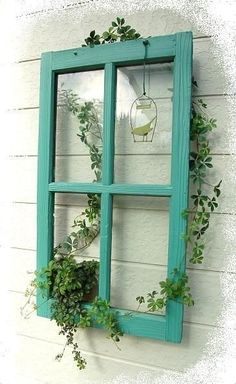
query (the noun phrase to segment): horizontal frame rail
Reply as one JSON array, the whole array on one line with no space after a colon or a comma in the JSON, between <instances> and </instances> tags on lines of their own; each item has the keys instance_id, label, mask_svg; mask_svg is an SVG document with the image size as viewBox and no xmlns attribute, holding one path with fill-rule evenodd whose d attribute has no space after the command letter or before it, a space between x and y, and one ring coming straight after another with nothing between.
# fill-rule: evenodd
<instances>
[{"instance_id":1,"label":"horizontal frame rail","mask_svg":"<svg viewBox=\"0 0 236 384\"><path fill-rule=\"evenodd\" d=\"M122 49L120 43L110 44L106 44L92 47L85 47L56 52L52 52L53 57L52 66L52 70L57 72L57 73L82 69L102 68L107 63L112 63L119 65L134 64L143 59L144 55L143 40L147 39L136 39L138 40L128 41L122 44ZM164 36L148 38L149 46L146 57L146 61L152 61L158 62L166 61L164 62L173 61L176 50L176 35L167 35L169 36Z\"/></svg>"},{"instance_id":2,"label":"horizontal frame rail","mask_svg":"<svg viewBox=\"0 0 236 384\"><path fill-rule=\"evenodd\" d=\"M143 313L135 311L120 309L112 306L111 310L115 314L118 321L120 329L127 334L137 336L141 336L161 340L167 340L166 333L166 324L167 320L165 315L153 314ZM51 298L42 305L45 307L43 312L48 314L43 316L47 317L51 317L51 306L53 302ZM85 309L89 309L92 305L88 303L86 303L83 305ZM97 328L101 328L103 327L95 322L93 325Z\"/></svg>"},{"instance_id":3,"label":"horizontal frame rail","mask_svg":"<svg viewBox=\"0 0 236 384\"><path fill-rule=\"evenodd\" d=\"M139 184L119 184L103 185L99 183L71 183L59 182L49 183L49 191L57 193L61 192L64 193L77 193L81 194L86 193L96 193L100 194L105 193L109 193L113 195L126 195L155 196L168 197L172 196L173 190L172 185L161 185Z\"/></svg>"}]
</instances>

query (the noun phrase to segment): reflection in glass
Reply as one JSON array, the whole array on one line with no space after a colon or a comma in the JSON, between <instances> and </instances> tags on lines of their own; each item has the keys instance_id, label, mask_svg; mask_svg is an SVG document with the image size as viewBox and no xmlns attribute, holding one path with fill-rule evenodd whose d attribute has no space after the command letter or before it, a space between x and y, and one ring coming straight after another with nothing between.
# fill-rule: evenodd
<instances>
[{"instance_id":1,"label":"reflection in glass","mask_svg":"<svg viewBox=\"0 0 236 384\"><path fill-rule=\"evenodd\" d=\"M168 258L169 222L169 198L129 196L114 196L113 224L112 233L112 252L111 275L111 305L115 307L131 310L136 310L138 306L136 299L137 296L144 296L155 289L159 290L158 282L166 278ZM140 310L146 311L147 307L143 305Z\"/></svg>"},{"instance_id":2,"label":"reflection in glass","mask_svg":"<svg viewBox=\"0 0 236 384\"><path fill-rule=\"evenodd\" d=\"M146 64L145 86L146 90L146 96L134 106L134 102L142 96L143 92L143 65L118 68L117 73L116 121L115 144L115 165L114 174L116 183L159 184L170 184L171 164L172 128L172 99L173 77L173 63L159 64ZM135 118L135 124L130 121L132 114ZM151 104L148 97L154 101ZM134 131L134 125L137 131Z\"/></svg>"},{"instance_id":3,"label":"reflection in glass","mask_svg":"<svg viewBox=\"0 0 236 384\"><path fill-rule=\"evenodd\" d=\"M103 97L104 87L103 70L90 71L73 73L58 75L57 109L56 130L56 156L55 181L76 182L98 182L101 178L102 139L103 105Z\"/></svg>"},{"instance_id":4,"label":"reflection in glass","mask_svg":"<svg viewBox=\"0 0 236 384\"><path fill-rule=\"evenodd\" d=\"M99 259L99 244L100 222L100 196L97 194L81 195L83 194L69 194L57 193L56 195L54 219L54 251L57 255L66 256L73 255L80 261L87 259Z\"/></svg>"}]
</instances>

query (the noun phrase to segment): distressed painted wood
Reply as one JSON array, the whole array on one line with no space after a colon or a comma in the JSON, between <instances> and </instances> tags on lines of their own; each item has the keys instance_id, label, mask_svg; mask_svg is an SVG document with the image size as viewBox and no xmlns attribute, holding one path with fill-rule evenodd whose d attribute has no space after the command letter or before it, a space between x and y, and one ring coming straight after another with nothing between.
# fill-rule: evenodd
<instances>
[{"instance_id":1,"label":"distressed painted wood","mask_svg":"<svg viewBox=\"0 0 236 384\"><path fill-rule=\"evenodd\" d=\"M103 137L102 171L102 182L103 186L110 186L113 182L114 140L115 108L116 82L116 70L113 64L110 63L105 65L104 97ZM99 279L99 296L104 299L110 301L110 287L111 265L111 250L112 228L112 211L113 213L112 204L113 196L109 193L102 193L101 198L101 227L100 256Z\"/></svg>"},{"instance_id":2,"label":"distressed painted wood","mask_svg":"<svg viewBox=\"0 0 236 384\"><path fill-rule=\"evenodd\" d=\"M101 222L99 295L103 298L110 300L111 252L112 230L112 201L116 185L112 193L113 180L114 138L116 79L115 65L124 65L137 63L143 60L144 52L143 39L135 41L91 48L81 48L77 50L49 53L43 56L49 63L42 61L41 112L40 116L39 165L41 167L44 140L46 140L46 154L43 167L39 169L39 188L38 205L40 213L38 221L38 239L39 259L38 270L43 265L47 264L52 252L53 230L53 192L63 192L57 188L63 187L65 192L72 192L73 187L77 193L91 192L91 188L97 193L101 193ZM43 99L46 91L44 73L54 79L55 74L75 70L95 69L102 68L105 64L104 119L102 172L102 182L97 184L53 183L54 148L53 144L54 132L53 120L54 114L53 104L55 88L52 79L50 83L54 88L49 90L47 98ZM187 207L188 198L187 194L188 186L188 154L191 94L192 58L192 34L188 32L169 36L149 38L149 44L147 52L147 60L164 61L168 62L174 59L174 78L172 140L172 157L171 186L159 186L151 185L152 195L157 196L163 196L163 192L171 188L171 195L168 276L175 267L184 270L185 264L181 260L184 256L184 244L179 237L185 228L185 223L181 217L181 211ZM183 305L177 302L168 304L166 316L151 316L154 327L150 323L148 316L136 314L131 318L135 318L132 331L135 334L164 339L169 341L180 342L182 333ZM144 194L144 189L139 186L128 185L128 189L125 185L120 185L120 193L125 194L129 191L133 194ZM46 226L48 237L46 237L44 248L42 246L41 229L44 219L50 224ZM48 210L49 217L42 216L42 206L45 202ZM142 319L142 330L136 326ZM50 108L50 114L46 114L44 108ZM47 257L40 252L47 250ZM155 327L161 331L152 332ZM47 130L47 136L41 133ZM127 328L127 332L131 332L131 327ZM43 310L39 310L42 314L46 315ZM126 327L122 324L126 332Z\"/></svg>"},{"instance_id":3,"label":"distressed painted wood","mask_svg":"<svg viewBox=\"0 0 236 384\"><path fill-rule=\"evenodd\" d=\"M52 257L53 249L53 225L54 221L53 217L54 207L54 195L48 189L48 184L53 180L54 174L54 139L53 130L55 122L55 108L54 103L56 86L55 79L55 74L51 71L52 59L52 55L50 54L42 55L40 94L40 113L39 120L40 124L39 133L39 146L38 169L38 185L37 208L37 271L46 266ZM39 291L38 290L37 297L38 314L42 316L48 316L48 307Z\"/></svg>"},{"instance_id":4,"label":"distressed painted wood","mask_svg":"<svg viewBox=\"0 0 236 384\"><path fill-rule=\"evenodd\" d=\"M62 192L93 193L109 193L115 195L115 194L124 195L138 195L142 196L146 195L151 196L171 196L172 192L172 187L167 185L166 186L160 185L138 184L134 185L126 184L119 184L103 185L99 183L94 184L78 183L50 183L49 188L50 192Z\"/></svg>"},{"instance_id":5,"label":"distressed painted wood","mask_svg":"<svg viewBox=\"0 0 236 384\"><path fill-rule=\"evenodd\" d=\"M103 193L101 197L101 223L100 246L100 256L99 279L99 295L100 297L109 301L110 297L110 287L111 265L111 245L112 223L112 195L108 193Z\"/></svg>"},{"instance_id":6,"label":"distressed painted wood","mask_svg":"<svg viewBox=\"0 0 236 384\"><path fill-rule=\"evenodd\" d=\"M94 46L92 49L85 47L63 51L54 52L53 58L52 69L58 72L62 71L63 73L70 70L79 70L87 68L88 69L103 67L107 63L114 63L118 65L131 64L135 64L136 62L140 62L140 58L144 56L143 39L137 39L139 40L128 41L111 45ZM168 36L153 37L148 39L150 44L147 54L147 60L151 60L155 59L155 61L162 60L166 61L170 60L171 61L175 54L175 35L170 35Z\"/></svg>"},{"instance_id":7,"label":"distressed painted wood","mask_svg":"<svg viewBox=\"0 0 236 384\"><path fill-rule=\"evenodd\" d=\"M172 132L172 160L171 181L173 188L173 194L171 199L169 233L168 270L168 277L173 278L172 271L176 268L182 273L185 269L185 250L186 244L181 238L181 234L186 232L186 221L182 216L182 211L188 207L189 154L189 137L190 123L192 76L192 38L191 34L177 34L176 41L176 54L174 62L173 116ZM182 337L182 331L181 326L183 319L183 305L175 301L169 301L167 307L167 320L166 339L173 341L180 341Z\"/></svg>"},{"instance_id":8,"label":"distressed painted wood","mask_svg":"<svg viewBox=\"0 0 236 384\"><path fill-rule=\"evenodd\" d=\"M104 105L103 128L103 139L102 162L102 185L109 185L113 183L114 154L114 132L115 118L116 96L116 69L114 64L109 63L105 65L105 70L104 93Z\"/></svg>"}]
</instances>

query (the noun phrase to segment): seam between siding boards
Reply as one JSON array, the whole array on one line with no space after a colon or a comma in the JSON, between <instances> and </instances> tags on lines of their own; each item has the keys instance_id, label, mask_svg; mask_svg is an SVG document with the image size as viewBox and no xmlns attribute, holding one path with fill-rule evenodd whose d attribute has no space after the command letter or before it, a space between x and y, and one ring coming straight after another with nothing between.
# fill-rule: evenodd
<instances>
[{"instance_id":1,"label":"seam between siding boards","mask_svg":"<svg viewBox=\"0 0 236 384\"><path fill-rule=\"evenodd\" d=\"M125 364L136 366L144 368L149 368L155 370L159 369L165 371L180 372L176 370L171 368L163 368L162 366L156 365L155 366L151 364L149 365L134 362L125 358L126 359L121 359L110 357L110 356L94 352L91 352L87 350L83 349L81 349L82 353L89 356L102 358L102 359L111 361L120 362L124 363ZM50 344L57 345L61 346L62 344L52 341L48 341L47 339L43 339L38 337L32 337L18 332L17 336L35 340Z\"/></svg>"},{"instance_id":2,"label":"seam between siding boards","mask_svg":"<svg viewBox=\"0 0 236 384\"><path fill-rule=\"evenodd\" d=\"M25 154L21 155L21 154L16 155L12 154L13 155L9 155L9 159L22 158L33 158L37 159L38 157L38 155L34 154ZM79 158L80 157L85 157L89 158L89 155L87 154L62 154L60 155L56 155L57 158L62 158L75 157ZM147 156L147 154L145 153L116 153L115 156ZM214 156L229 156L236 155L236 153L219 153L211 152L211 155ZM148 153L148 156L171 156L171 153L157 153L159 154L153 153Z\"/></svg>"},{"instance_id":3,"label":"seam between siding boards","mask_svg":"<svg viewBox=\"0 0 236 384\"><path fill-rule=\"evenodd\" d=\"M235 97L236 95L236 93L217 93L213 94L205 94L193 95L194 100L195 99L200 98L206 97L204 98L213 97ZM39 106L31 106L29 107L24 107L14 108L10 108L6 109L6 112L22 111L29 110L38 110L39 108ZM164 97L162 98L159 99L169 99L171 98L167 98Z\"/></svg>"},{"instance_id":4,"label":"seam between siding boards","mask_svg":"<svg viewBox=\"0 0 236 384\"><path fill-rule=\"evenodd\" d=\"M112 261L118 264L133 264L137 265L141 267L146 266L151 267L149 268L155 267L159 269L164 269L168 266L166 264L152 263L147 264L142 262L126 260L112 259ZM236 275L236 271L229 271L221 269L221 270L201 268L194 268L187 265L186 270L191 271L195 273L203 273L201 274L207 273L220 274L224 274L226 273L232 275ZM12 250L27 251L32 252L36 252L36 249L30 249L18 247L11 247ZM87 255L86 257L96 259L96 257Z\"/></svg>"},{"instance_id":5,"label":"seam between siding boards","mask_svg":"<svg viewBox=\"0 0 236 384\"><path fill-rule=\"evenodd\" d=\"M11 202L12 205L16 204L18 205L22 204L29 205L35 205L36 207L37 203L36 202L20 201L19 201L16 200ZM236 213L226 212L212 212L211 215L213 216L217 215L221 215L236 216ZM64 208L73 207L84 207L81 205L71 205L55 204L55 206L66 207ZM139 208L129 208L131 211L131 209L136 210L136 209L139 210ZM82 195L86 195L86 193L82 193ZM118 208L121 209L127 209L125 208ZM163 210L160 210L157 212L161 211Z\"/></svg>"}]
</instances>

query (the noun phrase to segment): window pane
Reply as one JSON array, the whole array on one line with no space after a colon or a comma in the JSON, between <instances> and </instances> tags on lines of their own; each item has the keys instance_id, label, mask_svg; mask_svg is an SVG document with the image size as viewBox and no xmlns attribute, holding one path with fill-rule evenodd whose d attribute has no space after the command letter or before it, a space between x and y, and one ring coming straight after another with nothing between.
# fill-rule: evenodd
<instances>
[{"instance_id":1,"label":"window pane","mask_svg":"<svg viewBox=\"0 0 236 384\"><path fill-rule=\"evenodd\" d=\"M116 116L115 149L115 183L166 184L170 183L171 154L172 136L172 108L173 66L172 62L164 64L150 64L145 66L145 73L143 65L119 68L117 74L117 93ZM146 95L143 95L143 82L145 86Z\"/></svg>"},{"instance_id":2,"label":"window pane","mask_svg":"<svg viewBox=\"0 0 236 384\"><path fill-rule=\"evenodd\" d=\"M169 218L169 198L126 196L115 196L114 200L112 242L111 296L111 304L116 307L133 310L137 310L138 304L136 298L154 290L159 290L158 282L165 278L167 269ZM143 305L140 310L146 311L147 307Z\"/></svg>"},{"instance_id":3,"label":"window pane","mask_svg":"<svg viewBox=\"0 0 236 384\"><path fill-rule=\"evenodd\" d=\"M56 130L56 157L55 180L69 182L91 182L100 180L101 175L102 133L103 107L103 96L104 88L103 79L103 70L91 71L58 75L57 109Z\"/></svg>"},{"instance_id":4,"label":"window pane","mask_svg":"<svg viewBox=\"0 0 236 384\"><path fill-rule=\"evenodd\" d=\"M90 263L90 267L94 269L97 282L92 289L92 296L88 296L84 299L88 301L98 295L98 282L99 260L99 256L100 238L99 234L100 228L100 211L95 218L89 217L89 213L96 212L96 208L92 210L88 208L88 204L91 208L91 202L93 202L93 207L100 206L100 196L95 194L91 195L70 194L64 194L60 193L56 195L56 201L54 217L54 252L56 253L56 257L68 257L72 254L78 263L82 263L86 261ZM81 277L84 278L85 285L87 279L90 284L90 279L93 278L93 271L91 274L87 272Z\"/></svg>"}]
</instances>

